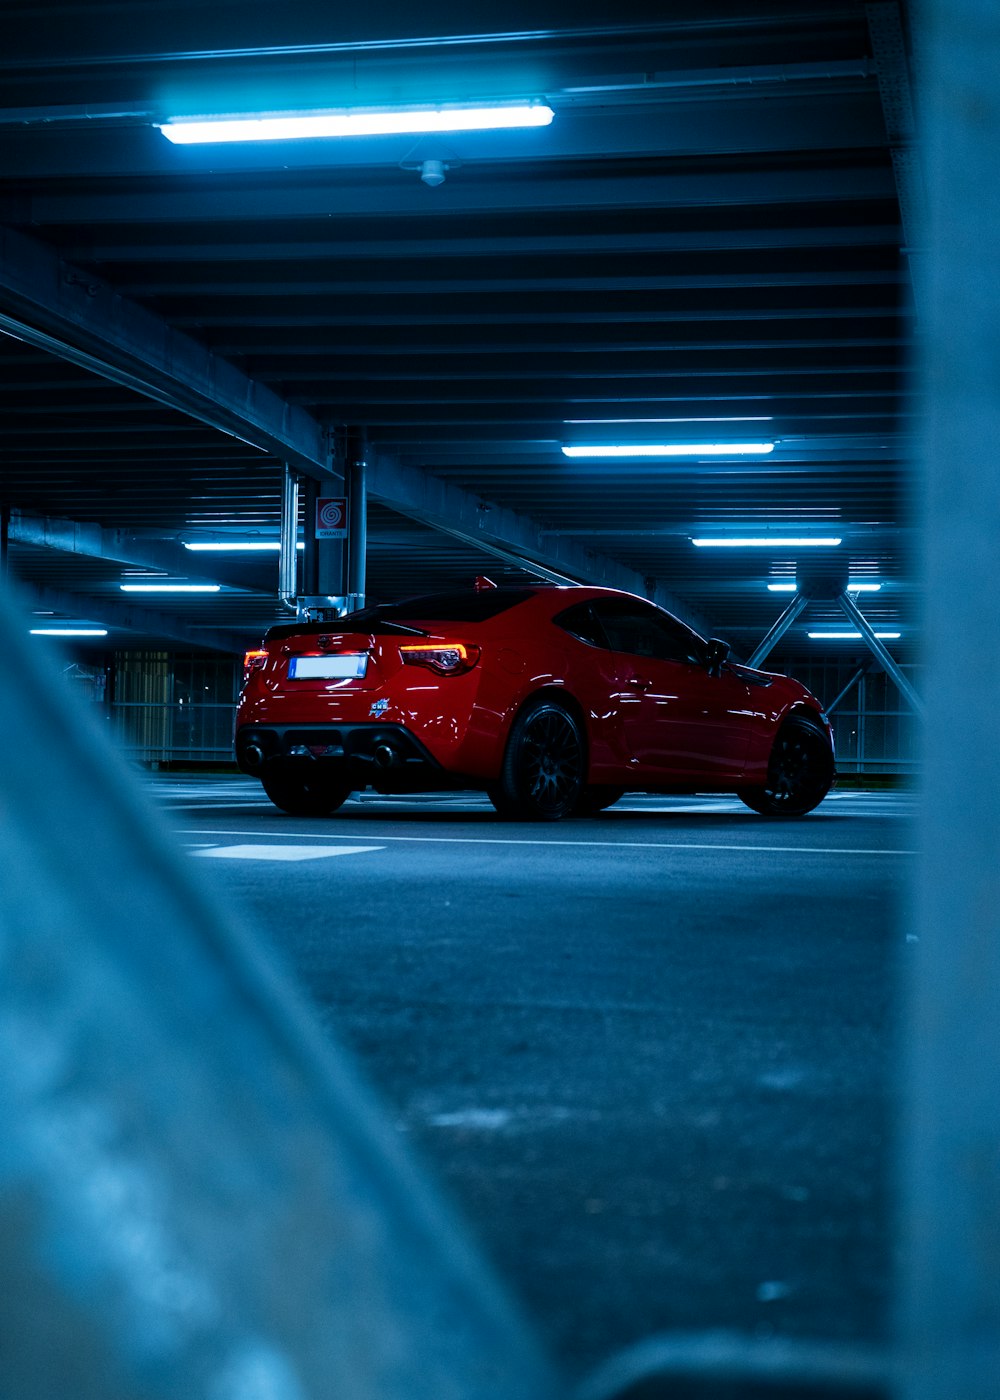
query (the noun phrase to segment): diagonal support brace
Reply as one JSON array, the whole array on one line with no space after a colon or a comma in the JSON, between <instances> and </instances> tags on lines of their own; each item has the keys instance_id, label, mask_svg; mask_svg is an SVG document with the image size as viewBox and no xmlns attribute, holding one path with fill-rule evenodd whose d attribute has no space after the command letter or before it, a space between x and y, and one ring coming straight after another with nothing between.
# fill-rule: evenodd
<instances>
[{"instance_id":1,"label":"diagonal support brace","mask_svg":"<svg viewBox=\"0 0 1000 1400\"><path fill-rule=\"evenodd\" d=\"M855 602L845 590L838 594L836 601L853 625L857 627L866 643L894 682L906 701L918 716L923 717L924 709L922 701L900 668L877 635Z\"/></svg>"},{"instance_id":2,"label":"diagonal support brace","mask_svg":"<svg viewBox=\"0 0 1000 1400\"><path fill-rule=\"evenodd\" d=\"M809 597L804 593L797 593L753 652L747 664L751 667L757 667L762 663L808 605Z\"/></svg>"}]
</instances>

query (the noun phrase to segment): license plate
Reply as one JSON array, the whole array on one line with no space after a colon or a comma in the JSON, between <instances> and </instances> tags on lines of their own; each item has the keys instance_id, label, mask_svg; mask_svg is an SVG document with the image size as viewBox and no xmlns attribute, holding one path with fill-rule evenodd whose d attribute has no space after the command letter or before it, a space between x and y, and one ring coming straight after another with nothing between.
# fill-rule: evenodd
<instances>
[{"instance_id":1,"label":"license plate","mask_svg":"<svg viewBox=\"0 0 1000 1400\"><path fill-rule=\"evenodd\" d=\"M368 653L347 653L333 656L295 656L290 658L288 674L290 680L323 679L348 679L365 677L368 659Z\"/></svg>"}]
</instances>

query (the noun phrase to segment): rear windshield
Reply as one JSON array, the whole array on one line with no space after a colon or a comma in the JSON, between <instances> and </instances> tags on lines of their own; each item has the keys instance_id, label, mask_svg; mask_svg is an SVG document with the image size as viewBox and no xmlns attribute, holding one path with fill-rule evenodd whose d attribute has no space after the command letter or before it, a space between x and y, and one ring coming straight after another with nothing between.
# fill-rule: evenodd
<instances>
[{"instance_id":1,"label":"rear windshield","mask_svg":"<svg viewBox=\"0 0 1000 1400\"><path fill-rule=\"evenodd\" d=\"M367 632L372 633L403 631L407 623L435 623L439 622L482 623L530 598L535 590L500 588L477 593L470 591L426 595L394 603L381 604L347 614L332 622L291 624L270 629L267 635L270 641L296 635L319 633Z\"/></svg>"},{"instance_id":2,"label":"rear windshield","mask_svg":"<svg viewBox=\"0 0 1000 1400\"><path fill-rule=\"evenodd\" d=\"M468 591L427 595L395 603L383 604L348 614L338 622L346 630L370 630L371 624L383 621L389 622L410 620L429 621L481 622L486 621L531 597L532 590L489 589L479 593Z\"/></svg>"}]
</instances>

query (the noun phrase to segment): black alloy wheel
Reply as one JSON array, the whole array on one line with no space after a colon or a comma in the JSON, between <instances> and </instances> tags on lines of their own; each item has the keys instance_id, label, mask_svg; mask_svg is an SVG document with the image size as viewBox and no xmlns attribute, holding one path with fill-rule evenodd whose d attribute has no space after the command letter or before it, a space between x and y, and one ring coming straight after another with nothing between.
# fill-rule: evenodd
<instances>
[{"instance_id":1,"label":"black alloy wheel","mask_svg":"<svg viewBox=\"0 0 1000 1400\"><path fill-rule=\"evenodd\" d=\"M579 722L559 701L544 699L523 709L513 724L506 748L499 784L488 792L491 800L501 816L521 819L554 821L570 815L578 803L586 775L585 743Z\"/></svg>"},{"instance_id":2,"label":"black alloy wheel","mask_svg":"<svg viewBox=\"0 0 1000 1400\"><path fill-rule=\"evenodd\" d=\"M273 804L291 816L328 816L339 808L351 794L353 789L345 784L334 782L322 774L297 776L280 775L264 776L260 779L265 792Z\"/></svg>"},{"instance_id":3,"label":"black alloy wheel","mask_svg":"<svg viewBox=\"0 0 1000 1400\"><path fill-rule=\"evenodd\" d=\"M606 785L586 785L582 790L579 798L573 810L573 815L582 817L595 816L613 805L624 795L625 789Z\"/></svg>"},{"instance_id":4,"label":"black alloy wheel","mask_svg":"<svg viewBox=\"0 0 1000 1400\"><path fill-rule=\"evenodd\" d=\"M803 719L792 718L785 722L777 735L769 762L767 784L762 788L741 788L737 794L745 804L763 815L796 817L812 811L826 796L834 780L834 764L832 750L827 736L813 724Z\"/></svg>"}]
</instances>

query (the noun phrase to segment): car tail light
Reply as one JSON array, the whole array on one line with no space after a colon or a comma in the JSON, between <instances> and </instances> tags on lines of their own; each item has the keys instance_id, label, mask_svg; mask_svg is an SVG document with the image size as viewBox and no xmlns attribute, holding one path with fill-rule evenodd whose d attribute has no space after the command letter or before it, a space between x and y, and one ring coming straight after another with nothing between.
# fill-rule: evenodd
<instances>
[{"instance_id":1,"label":"car tail light","mask_svg":"<svg viewBox=\"0 0 1000 1400\"><path fill-rule=\"evenodd\" d=\"M267 651L263 649L256 649L245 652L243 667L243 681L246 682L252 672L263 667L268 655Z\"/></svg>"},{"instance_id":2,"label":"car tail light","mask_svg":"<svg viewBox=\"0 0 1000 1400\"><path fill-rule=\"evenodd\" d=\"M451 676L463 674L474 668L480 657L480 648L474 645L459 643L440 642L436 643L405 644L400 646L400 655L404 664L422 666L442 675Z\"/></svg>"}]
</instances>

